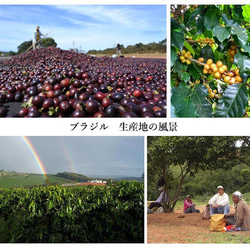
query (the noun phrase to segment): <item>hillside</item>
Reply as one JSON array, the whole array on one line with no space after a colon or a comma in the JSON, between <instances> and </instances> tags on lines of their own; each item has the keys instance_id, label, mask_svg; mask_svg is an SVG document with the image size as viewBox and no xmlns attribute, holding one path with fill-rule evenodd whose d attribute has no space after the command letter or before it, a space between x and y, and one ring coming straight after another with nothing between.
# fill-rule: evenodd
<instances>
[{"instance_id":1,"label":"hillside","mask_svg":"<svg viewBox=\"0 0 250 250\"><path fill-rule=\"evenodd\" d=\"M123 180L131 181L136 180L140 182L144 181L143 180L142 178L132 177L106 178L96 177L94 178L88 177L84 175L75 173L67 172L58 173L55 175L50 174L46 175L45 180L44 179L43 175L39 174L29 173L20 173L12 171L13 172L11 172L0 170L0 188L4 188L25 187L29 187L47 184L48 185L61 185L67 183L71 183L88 182L88 180L99 179L104 180L108 180L112 179L112 180L117 182Z\"/></svg>"},{"instance_id":2,"label":"hillside","mask_svg":"<svg viewBox=\"0 0 250 250\"><path fill-rule=\"evenodd\" d=\"M146 44L140 43L138 43L134 45L128 45L127 47L123 47L125 46L121 44L121 53L124 54L152 54L156 53L165 54L166 52L166 39L163 40L158 42L159 43L154 42ZM112 48L107 48L103 50L91 50L86 54L92 54L96 55L100 54L109 55L116 54L116 45Z\"/></svg>"},{"instance_id":3,"label":"hillside","mask_svg":"<svg viewBox=\"0 0 250 250\"><path fill-rule=\"evenodd\" d=\"M31 186L44 185L44 179L43 175L39 174L21 173L17 173L5 172L1 172L0 175L0 188L4 188L23 187L27 187ZM54 175L46 175L46 181L47 181L49 185L61 185L64 183L69 183L69 182L73 183L76 182L68 179L58 177Z\"/></svg>"}]
</instances>

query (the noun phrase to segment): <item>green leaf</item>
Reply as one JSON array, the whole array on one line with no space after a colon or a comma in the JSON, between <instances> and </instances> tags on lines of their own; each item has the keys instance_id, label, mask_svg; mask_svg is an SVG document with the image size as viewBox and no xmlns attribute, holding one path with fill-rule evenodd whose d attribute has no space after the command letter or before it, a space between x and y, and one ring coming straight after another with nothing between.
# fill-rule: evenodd
<instances>
[{"instance_id":1,"label":"green leaf","mask_svg":"<svg viewBox=\"0 0 250 250\"><path fill-rule=\"evenodd\" d=\"M205 28L204 27L204 17L203 15L199 15L196 21L196 25L197 29L196 34L200 34L203 33Z\"/></svg>"},{"instance_id":2,"label":"green leaf","mask_svg":"<svg viewBox=\"0 0 250 250\"><path fill-rule=\"evenodd\" d=\"M215 113L215 117L242 117L245 111L246 105L247 107L248 101L247 89L245 85L246 84L240 83L242 84L235 84L228 86L223 95L220 99L218 103L218 107Z\"/></svg>"},{"instance_id":3,"label":"green leaf","mask_svg":"<svg viewBox=\"0 0 250 250\"><path fill-rule=\"evenodd\" d=\"M186 41L184 41L184 47L189 51L192 53L193 57L195 56L195 52L191 45Z\"/></svg>"},{"instance_id":4,"label":"green leaf","mask_svg":"<svg viewBox=\"0 0 250 250\"><path fill-rule=\"evenodd\" d=\"M232 25L231 33L235 41L235 44L239 45L243 50L243 51L248 53L249 55L250 53L250 47L248 45L248 37L246 29L237 24L236 23L233 27Z\"/></svg>"},{"instance_id":5,"label":"green leaf","mask_svg":"<svg viewBox=\"0 0 250 250\"><path fill-rule=\"evenodd\" d=\"M48 210L49 210L54 207L52 206L54 205L52 201L50 199L48 206Z\"/></svg>"},{"instance_id":6,"label":"green leaf","mask_svg":"<svg viewBox=\"0 0 250 250\"><path fill-rule=\"evenodd\" d=\"M190 18L190 22L194 21L198 14L200 17L200 12L201 14L205 6L203 5L199 5L193 12Z\"/></svg>"},{"instance_id":7,"label":"green leaf","mask_svg":"<svg viewBox=\"0 0 250 250\"><path fill-rule=\"evenodd\" d=\"M177 52L175 47L171 46L171 67L174 65L177 59Z\"/></svg>"},{"instance_id":8,"label":"green leaf","mask_svg":"<svg viewBox=\"0 0 250 250\"><path fill-rule=\"evenodd\" d=\"M216 62L220 60L220 61L224 61L224 57L225 57L224 53L220 52L217 50L214 52L215 59L215 63Z\"/></svg>"},{"instance_id":9,"label":"green leaf","mask_svg":"<svg viewBox=\"0 0 250 250\"><path fill-rule=\"evenodd\" d=\"M240 68L241 72L243 72L249 70L250 70L250 60L249 55L248 57L245 53L239 52L235 55L234 59L234 63Z\"/></svg>"},{"instance_id":10,"label":"green leaf","mask_svg":"<svg viewBox=\"0 0 250 250\"><path fill-rule=\"evenodd\" d=\"M220 42L224 42L223 41L230 38L230 32L229 28L220 26L221 25L218 25L214 27L213 30L213 34Z\"/></svg>"},{"instance_id":11,"label":"green leaf","mask_svg":"<svg viewBox=\"0 0 250 250\"><path fill-rule=\"evenodd\" d=\"M208 91L206 87L202 84L196 84L195 87L194 91L193 89L193 94L192 98L196 108L197 116L198 117L212 117L212 111L213 113L212 107L207 99Z\"/></svg>"},{"instance_id":12,"label":"green leaf","mask_svg":"<svg viewBox=\"0 0 250 250\"><path fill-rule=\"evenodd\" d=\"M212 30L215 26L219 25L219 18L220 20L219 10L218 8L212 5L209 9L205 15L204 21L204 25L207 30Z\"/></svg>"},{"instance_id":13,"label":"green leaf","mask_svg":"<svg viewBox=\"0 0 250 250\"><path fill-rule=\"evenodd\" d=\"M237 45L240 45L242 47L246 44L248 40L248 36L245 28L244 28L237 24L238 25L233 25L231 29L231 33L234 37L234 39L238 40L239 44Z\"/></svg>"},{"instance_id":14,"label":"green leaf","mask_svg":"<svg viewBox=\"0 0 250 250\"><path fill-rule=\"evenodd\" d=\"M175 109L175 112L178 117L212 117L212 108L207 99L208 92L206 87L204 85L198 84L192 89L190 89L186 87L176 87L172 88L172 95L171 102Z\"/></svg>"},{"instance_id":15,"label":"green leaf","mask_svg":"<svg viewBox=\"0 0 250 250\"><path fill-rule=\"evenodd\" d=\"M185 83L189 81L190 80L190 76L189 73L185 72L182 74L181 81L182 79Z\"/></svg>"},{"instance_id":16,"label":"green leaf","mask_svg":"<svg viewBox=\"0 0 250 250\"><path fill-rule=\"evenodd\" d=\"M189 70L189 72L193 79L200 79L200 73L202 73L202 69L203 69L202 67L198 66L199 65L195 63L191 63L188 68Z\"/></svg>"},{"instance_id":17,"label":"green leaf","mask_svg":"<svg viewBox=\"0 0 250 250\"><path fill-rule=\"evenodd\" d=\"M244 19L246 22L250 22L250 5L245 5L243 6L242 7L243 11L242 14L244 18Z\"/></svg>"},{"instance_id":18,"label":"green leaf","mask_svg":"<svg viewBox=\"0 0 250 250\"><path fill-rule=\"evenodd\" d=\"M228 18L226 14L222 14L222 18L224 22L225 22L227 26L232 26L234 23L234 21Z\"/></svg>"},{"instance_id":19,"label":"green leaf","mask_svg":"<svg viewBox=\"0 0 250 250\"><path fill-rule=\"evenodd\" d=\"M174 20L176 19L171 18L171 45L177 48L181 51L183 47L184 43L184 32L183 32L179 23Z\"/></svg>"},{"instance_id":20,"label":"green leaf","mask_svg":"<svg viewBox=\"0 0 250 250\"><path fill-rule=\"evenodd\" d=\"M213 61L215 57L212 49L209 45L206 45L206 46L202 48L201 53L201 58L202 56L205 60L205 61L210 58L211 58Z\"/></svg>"},{"instance_id":21,"label":"green leaf","mask_svg":"<svg viewBox=\"0 0 250 250\"><path fill-rule=\"evenodd\" d=\"M178 117L194 117L196 116L196 112L195 107L193 103L189 97L188 97L190 93L190 89L185 87L175 87L173 88L172 89L172 93L171 102L175 109L175 112Z\"/></svg>"},{"instance_id":22,"label":"green leaf","mask_svg":"<svg viewBox=\"0 0 250 250\"><path fill-rule=\"evenodd\" d=\"M180 60L177 60L173 68L174 71L178 73L180 77L183 75L181 74L187 70L187 65L180 62Z\"/></svg>"}]
</instances>

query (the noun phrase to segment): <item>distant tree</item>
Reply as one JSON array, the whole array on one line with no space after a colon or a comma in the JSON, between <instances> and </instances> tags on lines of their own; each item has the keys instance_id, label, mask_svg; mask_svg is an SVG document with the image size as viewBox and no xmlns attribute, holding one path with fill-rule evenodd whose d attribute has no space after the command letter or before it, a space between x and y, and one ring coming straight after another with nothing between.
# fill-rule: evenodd
<instances>
[{"instance_id":1,"label":"distant tree","mask_svg":"<svg viewBox=\"0 0 250 250\"><path fill-rule=\"evenodd\" d=\"M43 38L41 44L42 47L50 47L48 46L56 47L57 45L57 44L53 38L47 37L48 38Z\"/></svg>"},{"instance_id":2,"label":"distant tree","mask_svg":"<svg viewBox=\"0 0 250 250\"><path fill-rule=\"evenodd\" d=\"M13 56L16 55L16 52L12 51L10 51L6 54L9 56Z\"/></svg>"},{"instance_id":3,"label":"distant tree","mask_svg":"<svg viewBox=\"0 0 250 250\"><path fill-rule=\"evenodd\" d=\"M121 48L122 54L126 54L145 53L166 53L166 38L158 43L154 42L153 43L145 44L141 43L141 42L134 45L128 45L127 47L123 47L125 46L121 44ZM90 50L86 53L89 54L111 54L115 54L116 52L115 48L108 48L104 50L97 50L99 51L94 50Z\"/></svg>"},{"instance_id":4,"label":"distant tree","mask_svg":"<svg viewBox=\"0 0 250 250\"><path fill-rule=\"evenodd\" d=\"M21 44L18 46L18 50L17 54L19 54L27 51L32 45L32 40L28 41L26 41Z\"/></svg>"},{"instance_id":5,"label":"distant tree","mask_svg":"<svg viewBox=\"0 0 250 250\"><path fill-rule=\"evenodd\" d=\"M164 40L160 41L159 40L159 44L164 45L166 45L167 41L165 38Z\"/></svg>"},{"instance_id":6,"label":"distant tree","mask_svg":"<svg viewBox=\"0 0 250 250\"><path fill-rule=\"evenodd\" d=\"M32 40L28 41L26 41L21 44L18 46L18 50L17 54L19 54L25 52L30 48L32 47ZM42 47L47 47L51 46L56 47L57 45L57 44L53 38L43 38L41 44Z\"/></svg>"}]
</instances>

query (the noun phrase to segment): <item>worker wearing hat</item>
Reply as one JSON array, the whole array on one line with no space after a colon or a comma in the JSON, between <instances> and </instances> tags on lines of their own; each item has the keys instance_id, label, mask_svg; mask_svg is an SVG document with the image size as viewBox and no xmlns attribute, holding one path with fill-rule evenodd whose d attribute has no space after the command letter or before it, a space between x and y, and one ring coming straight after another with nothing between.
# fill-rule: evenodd
<instances>
[{"instance_id":1,"label":"worker wearing hat","mask_svg":"<svg viewBox=\"0 0 250 250\"><path fill-rule=\"evenodd\" d=\"M224 192L224 187L221 185L220 185L217 187L218 193L213 196L209 201L208 203L210 206L210 215L217 214L228 214L230 211L229 203L229 199L228 195Z\"/></svg>"},{"instance_id":2,"label":"worker wearing hat","mask_svg":"<svg viewBox=\"0 0 250 250\"><path fill-rule=\"evenodd\" d=\"M117 56L121 56L121 46L119 42L117 42L116 46L117 44L116 49L116 54Z\"/></svg>"},{"instance_id":3,"label":"worker wearing hat","mask_svg":"<svg viewBox=\"0 0 250 250\"><path fill-rule=\"evenodd\" d=\"M34 33L33 44L33 49L40 48L41 46L41 38L42 36L46 36L48 34L43 35L40 31L39 29L41 28L38 26L37 25L36 30Z\"/></svg>"},{"instance_id":4,"label":"worker wearing hat","mask_svg":"<svg viewBox=\"0 0 250 250\"><path fill-rule=\"evenodd\" d=\"M151 209L155 207L161 207L162 205L162 203L166 202L167 198L167 193L165 193L165 198L164 195L164 186L162 186L157 189L160 191L160 195L157 199L156 201L150 203L150 205L148 207L148 213L151 213Z\"/></svg>"},{"instance_id":5,"label":"worker wearing hat","mask_svg":"<svg viewBox=\"0 0 250 250\"><path fill-rule=\"evenodd\" d=\"M191 199L191 195L187 195L185 199L184 200L184 205L183 212L186 213L200 213L200 210L196 209L195 210L195 205L192 201Z\"/></svg>"}]
</instances>

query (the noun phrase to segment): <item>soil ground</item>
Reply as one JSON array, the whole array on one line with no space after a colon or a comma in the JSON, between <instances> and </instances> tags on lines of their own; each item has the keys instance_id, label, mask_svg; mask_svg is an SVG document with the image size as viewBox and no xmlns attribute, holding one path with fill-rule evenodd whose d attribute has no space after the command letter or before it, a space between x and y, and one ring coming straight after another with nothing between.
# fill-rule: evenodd
<instances>
[{"instance_id":1,"label":"soil ground","mask_svg":"<svg viewBox=\"0 0 250 250\"><path fill-rule=\"evenodd\" d=\"M198 206L195 208L200 209L201 213L189 214L183 214L182 210L178 210L172 213L156 213L147 215L147 242L150 243L230 243L231 240L236 244L239 237L239 243L245 243L243 239L250 237L250 230L246 231L236 232L228 232L224 233L220 232L211 232L209 229L209 220L202 219L203 212L205 206ZM232 213L235 209L231 206L230 209ZM185 216L182 218L177 217L182 214ZM227 242L223 242L224 239ZM250 204L249 209L250 211Z\"/></svg>"}]
</instances>

